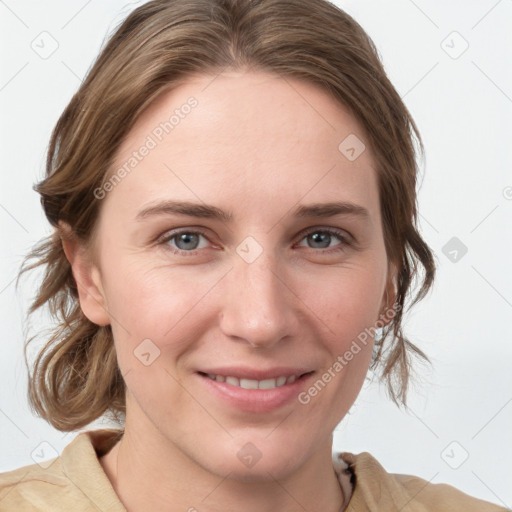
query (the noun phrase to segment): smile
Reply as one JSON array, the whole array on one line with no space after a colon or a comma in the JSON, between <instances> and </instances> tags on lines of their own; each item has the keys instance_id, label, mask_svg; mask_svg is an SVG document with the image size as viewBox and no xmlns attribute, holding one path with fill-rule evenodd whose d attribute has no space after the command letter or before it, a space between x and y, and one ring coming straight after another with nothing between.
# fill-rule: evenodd
<instances>
[{"instance_id":1,"label":"smile","mask_svg":"<svg viewBox=\"0 0 512 512\"><path fill-rule=\"evenodd\" d=\"M219 382L223 382L232 386L248 389L271 389L295 382L302 375L293 375L288 377L284 376L280 376L276 378L272 378L261 380L256 380L243 378L239 378L232 376L228 376L209 374L205 375L212 380Z\"/></svg>"}]
</instances>

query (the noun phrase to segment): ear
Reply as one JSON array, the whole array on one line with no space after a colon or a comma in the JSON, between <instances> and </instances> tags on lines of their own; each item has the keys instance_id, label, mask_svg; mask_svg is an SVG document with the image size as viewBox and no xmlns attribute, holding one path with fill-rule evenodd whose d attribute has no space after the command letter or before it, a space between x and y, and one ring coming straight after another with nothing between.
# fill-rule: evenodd
<instances>
[{"instance_id":1,"label":"ear","mask_svg":"<svg viewBox=\"0 0 512 512\"><path fill-rule=\"evenodd\" d=\"M107 307L99 269L92 261L90 254L83 242L78 239L68 224L60 222L59 227L63 249L67 259L72 267L73 276L77 285L80 305L85 316L92 322L98 325L106 325L110 324L110 319Z\"/></svg>"},{"instance_id":2,"label":"ear","mask_svg":"<svg viewBox=\"0 0 512 512\"><path fill-rule=\"evenodd\" d=\"M393 319L396 314L395 310L393 307L395 303L397 295L397 285L398 271L396 265L389 261L388 268L388 272L386 285L383 296L379 317L379 324L383 326L388 325Z\"/></svg>"}]
</instances>

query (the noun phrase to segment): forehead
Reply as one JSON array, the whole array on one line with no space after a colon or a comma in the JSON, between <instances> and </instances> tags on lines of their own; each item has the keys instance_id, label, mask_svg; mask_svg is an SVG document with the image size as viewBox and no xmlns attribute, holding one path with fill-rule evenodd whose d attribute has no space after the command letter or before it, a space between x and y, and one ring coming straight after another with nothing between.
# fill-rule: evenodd
<instances>
[{"instance_id":1,"label":"forehead","mask_svg":"<svg viewBox=\"0 0 512 512\"><path fill-rule=\"evenodd\" d=\"M252 201L280 199L285 203L295 203L307 194L310 201L349 199L365 203L370 210L378 203L374 163L364 130L347 108L318 86L302 81L262 72L231 72L218 75L194 75L173 90L163 93L141 116L126 138L117 155L113 171L127 165L131 158L133 164L128 177L121 185L125 192L144 191L150 196L171 194L215 204L225 199L233 203L235 190L242 208ZM145 147L149 148L135 163L133 155ZM356 153L345 153L353 147Z\"/></svg>"}]
</instances>

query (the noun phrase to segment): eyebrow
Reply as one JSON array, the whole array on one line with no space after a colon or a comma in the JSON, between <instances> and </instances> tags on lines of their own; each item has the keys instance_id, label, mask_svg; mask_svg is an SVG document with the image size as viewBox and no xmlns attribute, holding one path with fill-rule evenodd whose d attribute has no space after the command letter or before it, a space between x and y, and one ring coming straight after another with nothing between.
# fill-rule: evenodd
<instances>
[{"instance_id":1,"label":"eyebrow","mask_svg":"<svg viewBox=\"0 0 512 512\"><path fill-rule=\"evenodd\" d=\"M227 223L233 220L233 214L212 205L180 201L166 200L144 208L136 216L136 220L143 220L151 216L164 215L171 215L175 214L200 218L207 218L216 219ZM296 208L293 213L294 217L305 218L328 217L340 215L359 217L366 220L370 218L370 214L367 209L359 205L349 202L344 201L342 202L316 203L308 205L302 205Z\"/></svg>"}]
</instances>

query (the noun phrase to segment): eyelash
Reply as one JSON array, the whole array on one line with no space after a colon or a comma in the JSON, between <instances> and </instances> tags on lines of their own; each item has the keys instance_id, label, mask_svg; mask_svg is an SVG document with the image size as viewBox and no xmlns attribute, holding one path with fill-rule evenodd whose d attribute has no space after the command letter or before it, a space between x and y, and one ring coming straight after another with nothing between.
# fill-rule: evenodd
<instances>
[{"instance_id":1,"label":"eyelash","mask_svg":"<svg viewBox=\"0 0 512 512\"><path fill-rule=\"evenodd\" d=\"M176 231L168 232L156 240L156 245L160 245L175 254L187 256L195 256L201 249L195 249L190 251L186 251L175 248L168 245L168 242L183 234L187 234L200 235L210 241L206 234L200 230L181 229ZM300 236L299 242L311 234L317 233L328 234L337 238L340 242L339 244L331 248L321 250L310 249L316 252L327 253L327 254L339 252L346 250L346 247L352 245L347 236L344 235L343 232L330 228L315 228L302 232Z\"/></svg>"}]
</instances>

